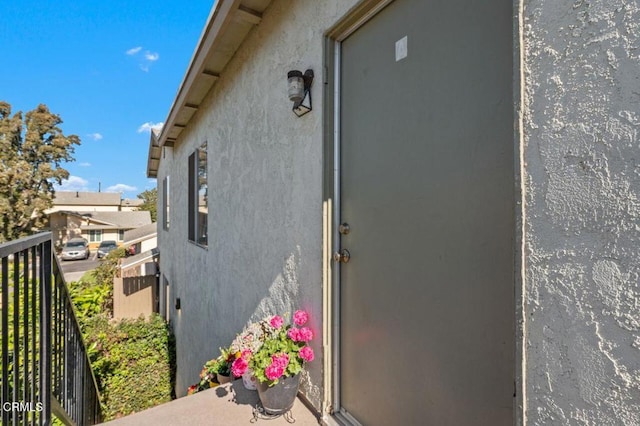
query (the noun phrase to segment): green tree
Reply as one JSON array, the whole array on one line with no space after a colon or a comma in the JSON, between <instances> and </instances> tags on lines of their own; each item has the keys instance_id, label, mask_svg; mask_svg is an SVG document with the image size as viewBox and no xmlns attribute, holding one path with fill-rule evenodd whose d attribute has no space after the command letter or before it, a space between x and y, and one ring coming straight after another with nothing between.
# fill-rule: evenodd
<instances>
[{"instance_id":1,"label":"green tree","mask_svg":"<svg viewBox=\"0 0 640 426\"><path fill-rule=\"evenodd\" d=\"M65 136L59 127L62 121L59 116L50 112L47 106L42 104L23 115L21 111L11 115L11 105L0 100L0 242L16 239L33 233L43 227L46 219L44 211L52 206L55 183L59 184L70 175L68 171L61 167L62 162L73 161L74 145L80 145L80 139L75 135Z\"/></svg>"},{"instance_id":2,"label":"green tree","mask_svg":"<svg viewBox=\"0 0 640 426\"><path fill-rule=\"evenodd\" d=\"M139 207L138 210L149 211L151 218L152 222L157 222L157 187L150 190L146 190L140 194L136 197L144 201Z\"/></svg>"}]
</instances>

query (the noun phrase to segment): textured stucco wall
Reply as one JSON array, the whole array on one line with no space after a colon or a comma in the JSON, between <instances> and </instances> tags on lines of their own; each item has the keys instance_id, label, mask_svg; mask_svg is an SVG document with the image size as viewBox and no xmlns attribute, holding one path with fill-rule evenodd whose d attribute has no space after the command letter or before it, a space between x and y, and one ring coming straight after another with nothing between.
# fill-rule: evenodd
<instances>
[{"instance_id":1,"label":"textured stucco wall","mask_svg":"<svg viewBox=\"0 0 640 426\"><path fill-rule=\"evenodd\" d=\"M159 231L162 271L170 283L171 298L180 297L182 309L176 313L171 300L171 319L177 338L177 391L181 396L189 385L196 382L202 363L218 354L218 347L228 344L247 322L271 314L289 312L301 307L310 311L316 336L313 346L317 355L302 386L310 400L319 410L322 398L322 154L323 143L322 110L323 53L324 32L342 16L356 1L275 0L265 13L262 22L247 38L169 155L162 160L158 175L158 183L168 174L171 178L171 229ZM208 249L187 242L187 158L201 143L208 141L209 186ZM313 68L316 75L313 90L314 112L296 119L287 96L286 77L288 70Z\"/></svg>"},{"instance_id":2,"label":"textured stucco wall","mask_svg":"<svg viewBox=\"0 0 640 426\"><path fill-rule=\"evenodd\" d=\"M525 265L525 418L528 425L640 425L640 243L640 156L638 132L640 124L640 2L622 0L576 1L524 1L524 117Z\"/></svg>"}]
</instances>

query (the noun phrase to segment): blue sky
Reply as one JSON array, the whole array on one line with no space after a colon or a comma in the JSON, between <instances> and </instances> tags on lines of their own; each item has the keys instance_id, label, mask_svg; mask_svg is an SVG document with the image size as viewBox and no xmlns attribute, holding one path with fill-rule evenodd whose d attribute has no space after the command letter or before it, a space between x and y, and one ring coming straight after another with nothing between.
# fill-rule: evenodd
<instances>
[{"instance_id":1,"label":"blue sky","mask_svg":"<svg viewBox=\"0 0 640 426\"><path fill-rule=\"evenodd\" d=\"M63 165L72 175L61 189L97 191L121 192L125 198L133 198L146 189L155 188L156 181L145 177L150 127L162 123L165 119L213 4L213 0L168 1L164 0L81 0L24 0L20 1L0 1L0 99L11 104L13 112L31 110L42 102L63 119L61 127L65 134L77 134L83 142L75 151L75 161Z\"/></svg>"}]
</instances>

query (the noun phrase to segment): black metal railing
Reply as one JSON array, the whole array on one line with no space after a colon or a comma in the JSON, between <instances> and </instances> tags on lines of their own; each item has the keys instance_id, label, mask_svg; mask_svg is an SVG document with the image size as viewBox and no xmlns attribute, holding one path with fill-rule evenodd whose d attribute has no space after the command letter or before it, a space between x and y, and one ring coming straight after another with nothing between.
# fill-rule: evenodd
<instances>
[{"instance_id":1,"label":"black metal railing","mask_svg":"<svg viewBox=\"0 0 640 426\"><path fill-rule=\"evenodd\" d=\"M101 412L99 392L65 282L52 248L51 233L47 232L0 245L1 279L1 303L0 310L2 334L1 395L1 425L22 424L49 425L53 415L68 425L89 425L101 422Z\"/></svg>"}]
</instances>

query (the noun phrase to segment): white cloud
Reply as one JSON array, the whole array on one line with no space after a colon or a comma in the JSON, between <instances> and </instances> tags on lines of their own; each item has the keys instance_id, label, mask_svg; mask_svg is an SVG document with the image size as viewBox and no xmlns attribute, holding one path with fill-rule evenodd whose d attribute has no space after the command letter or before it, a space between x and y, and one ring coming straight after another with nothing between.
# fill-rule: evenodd
<instances>
[{"instance_id":1,"label":"white cloud","mask_svg":"<svg viewBox=\"0 0 640 426\"><path fill-rule=\"evenodd\" d=\"M91 165L91 163L87 162L82 162L78 164L81 167L90 167Z\"/></svg>"},{"instance_id":2,"label":"white cloud","mask_svg":"<svg viewBox=\"0 0 640 426\"><path fill-rule=\"evenodd\" d=\"M126 54L130 56L134 56L138 58L139 64L140 69L145 72L148 72L150 68L153 63L159 60L160 56L158 52L152 52L146 49L143 54L140 54L143 48L142 46L137 46L126 51Z\"/></svg>"},{"instance_id":3,"label":"white cloud","mask_svg":"<svg viewBox=\"0 0 640 426\"><path fill-rule=\"evenodd\" d=\"M139 46L132 48L126 51L126 54L132 56L136 54L142 50L142 46Z\"/></svg>"},{"instance_id":4,"label":"white cloud","mask_svg":"<svg viewBox=\"0 0 640 426\"><path fill-rule=\"evenodd\" d=\"M96 141L103 139L103 136L99 133L94 133L86 135Z\"/></svg>"},{"instance_id":5,"label":"white cloud","mask_svg":"<svg viewBox=\"0 0 640 426\"><path fill-rule=\"evenodd\" d=\"M111 186L106 189L106 192L130 192L137 191L137 187L119 183L115 185Z\"/></svg>"},{"instance_id":6,"label":"white cloud","mask_svg":"<svg viewBox=\"0 0 640 426\"><path fill-rule=\"evenodd\" d=\"M158 60L159 59L159 55L157 52L151 53L153 52L146 51L145 54L145 59L151 62L154 62Z\"/></svg>"},{"instance_id":7,"label":"white cloud","mask_svg":"<svg viewBox=\"0 0 640 426\"><path fill-rule=\"evenodd\" d=\"M62 185L54 185L56 191L87 191L89 190L88 186L89 182L87 180L77 176L70 175L68 179L62 181Z\"/></svg>"},{"instance_id":8,"label":"white cloud","mask_svg":"<svg viewBox=\"0 0 640 426\"><path fill-rule=\"evenodd\" d=\"M137 132L140 133L146 132L150 132L152 129L157 131L161 130L164 124L163 122L157 123L149 122L145 122L147 123L143 123L138 129Z\"/></svg>"}]
</instances>

